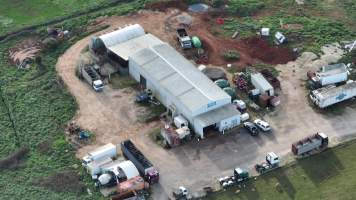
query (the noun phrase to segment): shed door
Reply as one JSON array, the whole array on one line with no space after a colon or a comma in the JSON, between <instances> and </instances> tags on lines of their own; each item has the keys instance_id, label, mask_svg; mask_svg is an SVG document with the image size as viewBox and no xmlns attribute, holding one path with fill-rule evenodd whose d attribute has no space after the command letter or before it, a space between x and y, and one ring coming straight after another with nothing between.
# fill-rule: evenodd
<instances>
[{"instance_id":1,"label":"shed door","mask_svg":"<svg viewBox=\"0 0 356 200\"><path fill-rule=\"evenodd\" d=\"M146 80L141 74L140 77L140 84L143 89L146 89L147 85L146 86L147 82Z\"/></svg>"}]
</instances>

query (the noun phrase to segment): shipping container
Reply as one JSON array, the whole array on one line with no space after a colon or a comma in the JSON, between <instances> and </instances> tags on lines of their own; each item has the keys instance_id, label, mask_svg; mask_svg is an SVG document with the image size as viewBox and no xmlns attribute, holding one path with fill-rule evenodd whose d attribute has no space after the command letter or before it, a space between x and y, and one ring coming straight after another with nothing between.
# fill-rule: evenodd
<instances>
[{"instance_id":1,"label":"shipping container","mask_svg":"<svg viewBox=\"0 0 356 200\"><path fill-rule=\"evenodd\" d=\"M356 82L351 82L344 85L336 87L337 86L330 86L317 89L318 90L313 90L310 95L311 100L319 107L321 108L325 108L332 105L346 100L352 98L356 96Z\"/></svg>"}]
</instances>

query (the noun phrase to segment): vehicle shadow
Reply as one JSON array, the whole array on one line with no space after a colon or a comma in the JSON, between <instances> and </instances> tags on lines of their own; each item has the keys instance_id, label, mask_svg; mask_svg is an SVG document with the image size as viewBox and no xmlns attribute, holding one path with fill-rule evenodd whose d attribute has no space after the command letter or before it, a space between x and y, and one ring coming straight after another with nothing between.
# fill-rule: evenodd
<instances>
[{"instance_id":1,"label":"vehicle shadow","mask_svg":"<svg viewBox=\"0 0 356 200\"><path fill-rule=\"evenodd\" d=\"M317 155L314 155L307 158L303 159L297 161L298 165L302 168L312 182L317 185L328 179L333 177L339 175L339 170L343 170L344 168L343 164L341 163L339 159L335 154L333 149L330 149L326 151Z\"/></svg>"}]
</instances>

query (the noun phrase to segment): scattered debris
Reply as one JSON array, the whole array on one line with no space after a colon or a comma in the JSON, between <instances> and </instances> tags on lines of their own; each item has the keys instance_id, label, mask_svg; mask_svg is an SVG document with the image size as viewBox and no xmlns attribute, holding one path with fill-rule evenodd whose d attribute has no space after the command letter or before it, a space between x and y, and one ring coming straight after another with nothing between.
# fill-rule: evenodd
<instances>
[{"instance_id":1,"label":"scattered debris","mask_svg":"<svg viewBox=\"0 0 356 200\"><path fill-rule=\"evenodd\" d=\"M41 50L40 44L36 38L32 38L25 40L9 50L9 55L11 63L15 65L20 69L26 69L30 68L30 63L31 65L34 61L36 56Z\"/></svg>"},{"instance_id":2,"label":"scattered debris","mask_svg":"<svg viewBox=\"0 0 356 200\"><path fill-rule=\"evenodd\" d=\"M189 11L203 13L201 12L206 12L208 11L210 7L206 4L202 3L198 3L196 4L190 5L188 8Z\"/></svg>"}]
</instances>

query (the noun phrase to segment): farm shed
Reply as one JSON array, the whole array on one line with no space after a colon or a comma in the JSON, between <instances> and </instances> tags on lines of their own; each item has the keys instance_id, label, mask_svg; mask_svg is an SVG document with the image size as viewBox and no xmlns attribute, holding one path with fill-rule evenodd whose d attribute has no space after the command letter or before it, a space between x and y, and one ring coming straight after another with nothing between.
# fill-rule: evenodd
<instances>
[{"instance_id":1,"label":"farm shed","mask_svg":"<svg viewBox=\"0 0 356 200\"><path fill-rule=\"evenodd\" d=\"M124 67L128 67L128 57L141 50L147 47L164 43L160 39L150 34L146 34L143 28L140 25L136 24L134 25L130 25L110 33L105 34L98 37L99 41L93 41L93 43L100 43L104 45L109 57L113 60L119 63Z\"/></svg>"},{"instance_id":2,"label":"farm shed","mask_svg":"<svg viewBox=\"0 0 356 200\"><path fill-rule=\"evenodd\" d=\"M187 119L194 130L202 137L204 137L204 131L207 126L213 126L221 131L227 127L221 124L225 120L230 124L229 128L238 125L240 122L239 118L240 114L235 108L233 113L230 107L225 106L231 104L231 97L216 85L201 72L189 61L167 44L158 44L142 50L129 57L129 74L144 87L152 90L155 97L164 105L169 109L173 116L182 115ZM222 114L217 117L215 116L217 112ZM203 121L209 117L210 121ZM234 122L231 122L232 117ZM200 118L200 120L195 120Z\"/></svg>"},{"instance_id":3,"label":"farm shed","mask_svg":"<svg viewBox=\"0 0 356 200\"><path fill-rule=\"evenodd\" d=\"M256 74L251 74L251 82L253 86L257 89L259 89L261 94L263 95L274 96L274 89L271 84L267 81L261 73L254 73Z\"/></svg>"}]
</instances>

